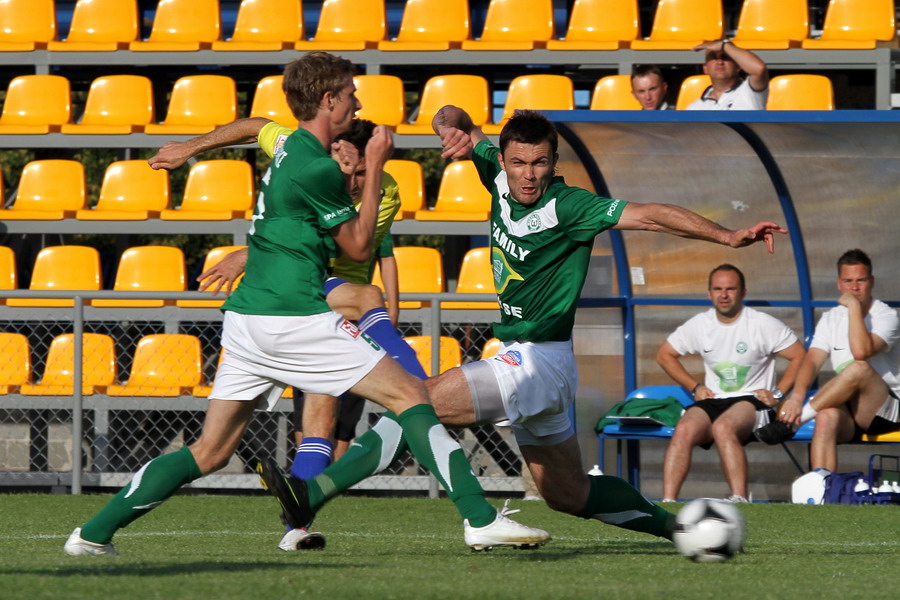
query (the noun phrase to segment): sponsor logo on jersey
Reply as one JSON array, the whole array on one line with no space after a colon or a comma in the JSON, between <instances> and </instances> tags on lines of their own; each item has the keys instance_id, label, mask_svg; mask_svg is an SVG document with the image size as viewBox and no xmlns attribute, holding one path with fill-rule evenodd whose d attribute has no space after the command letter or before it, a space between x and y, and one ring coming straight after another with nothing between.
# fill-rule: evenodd
<instances>
[{"instance_id":1,"label":"sponsor logo on jersey","mask_svg":"<svg viewBox=\"0 0 900 600\"><path fill-rule=\"evenodd\" d=\"M283 149L285 143L289 136L282 134L277 136L274 146L273 151L273 156L279 154Z\"/></svg>"},{"instance_id":2,"label":"sponsor logo on jersey","mask_svg":"<svg viewBox=\"0 0 900 600\"><path fill-rule=\"evenodd\" d=\"M614 217L615 212L620 202L620 200L616 199L611 203L606 214L609 217Z\"/></svg>"},{"instance_id":3,"label":"sponsor logo on jersey","mask_svg":"<svg viewBox=\"0 0 900 600\"><path fill-rule=\"evenodd\" d=\"M355 339L359 336L361 332L357 326L349 321L343 320L339 326L340 329Z\"/></svg>"},{"instance_id":4,"label":"sponsor logo on jersey","mask_svg":"<svg viewBox=\"0 0 900 600\"><path fill-rule=\"evenodd\" d=\"M323 215L323 219L326 221L329 221L338 217L346 214L354 210L352 206L348 206L339 210Z\"/></svg>"},{"instance_id":5,"label":"sponsor logo on jersey","mask_svg":"<svg viewBox=\"0 0 900 600\"><path fill-rule=\"evenodd\" d=\"M532 252L523 248L517 244L501 229L495 224L493 224L493 238L497 245L502 248L513 257L520 261L524 261L527 255ZM540 222L540 218L538 216L538 226Z\"/></svg>"},{"instance_id":6,"label":"sponsor logo on jersey","mask_svg":"<svg viewBox=\"0 0 900 600\"><path fill-rule=\"evenodd\" d=\"M497 247L492 247L491 253L492 255L492 266L494 278L495 288L498 294L504 292L510 281L515 280L523 281L524 278L512 269L503 251Z\"/></svg>"},{"instance_id":7,"label":"sponsor logo on jersey","mask_svg":"<svg viewBox=\"0 0 900 600\"><path fill-rule=\"evenodd\" d=\"M511 350L507 352L499 355L498 354L497 358L508 364L512 366L522 366L522 356L517 350Z\"/></svg>"}]
</instances>

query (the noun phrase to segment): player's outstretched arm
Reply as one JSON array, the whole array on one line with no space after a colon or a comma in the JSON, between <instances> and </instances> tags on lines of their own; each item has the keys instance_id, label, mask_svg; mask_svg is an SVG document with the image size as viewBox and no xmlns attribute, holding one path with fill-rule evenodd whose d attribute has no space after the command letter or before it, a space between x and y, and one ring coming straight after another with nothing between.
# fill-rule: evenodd
<instances>
[{"instance_id":1,"label":"player's outstretched arm","mask_svg":"<svg viewBox=\"0 0 900 600\"><path fill-rule=\"evenodd\" d=\"M247 261L248 251L246 247L232 252L226 256L218 263L198 276L197 281L199 282L198 291L205 291L213 287L211 291L214 296L224 287L227 296L231 293L235 282L244 270Z\"/></svg>"},{"instance_id":2,"label":"player's outstretched arm","mask_svg":"<svg viewBox=\"0 0 900 600\"><path fill-rule=\"evenodd\" d=\"M787 230L773 222L765 221L736 231L728 229L694 212L674 205L650 203L643 204L630 202L625 207L615 229L656 231L693 239L699 239L736 248L747 246L760 241L765 242L769 252L774 253L774 233L786 234Z\"/></svg>"},{"instance_id":3,"label":"player's outstretched arm","mask_svg":"<svg viewBox=\"0 0 900 600\"><path fill-rule=\"evenodd\" d=\"M161 169L172 170L179 167L191 158L203 152L224 146L255 143L260 131L271 120L261 117L253 117L237 120L219 127L208 133L182 142L168 142L152 157L148 161L149 165L156 170Z\"/></svg>"},{"instance_id":4,"label":"player's outstretched arm","mask_svg":"<svg viewBox=\"0 0 900 600\"><path fill-rule=\"evenodd\" d=\"M442 148L442 158L451 159L468 158L477 142L488 138L479 127L475 126L467 112L461 108L451 105L446 105L437 112L432 121L433 130L441 138Z\"/></svg>"}]
</instances>

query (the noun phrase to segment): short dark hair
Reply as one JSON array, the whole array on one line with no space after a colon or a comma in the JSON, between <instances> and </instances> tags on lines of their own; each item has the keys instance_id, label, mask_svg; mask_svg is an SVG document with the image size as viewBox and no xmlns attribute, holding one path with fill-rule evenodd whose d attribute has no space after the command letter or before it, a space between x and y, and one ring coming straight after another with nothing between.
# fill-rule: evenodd
<instances>
[{"instance_id":1,"label":"short dark hair","mask_svg":"<svg viewBox=\"0 0 900 600\"><path fill-rule=\"evenodd\" d=\"M712 285L712 279L715 273L723 271L728 271L735 272L738 276L741 290L746 290L745 277L741 270L732 264L725 263L716 267L710 272L708 280L708 289L711 289Z\"/></svg>"},{"instance_id":2,"label":"short dark hair","mask_svg":"<svg viewBox=\"0 0 900 600\"><path fill-rule=\"evenodd\" d=\"M644 77L653 74L659 76L661 81L666 81L659 66L652 64L642 64L640 65L635 65L632 71L631 78L632 82L635 78Z\"/></svg>"},{"instance_id":3,"label":"short dark hair","mask_svg":"<svg viewBox=\"0 0 900 600\"><path fill-rule=\"evenodd\" d=\"M870 276L872 273L872 263L870 257L865 252L860 249L850 249L843 253L837 262L837 270L839 274L842 266L847 265L864 265L868 269Z\"/></svg>"},{"instance_id":4,"label":"short dark hair","mask_svg":"<svg viewBox=\"0 0 900 600\"><path fill-rule=\"evenodd\" d=\"M340 93L346 85L347 79L352 78L356 71L353 63L346 59L324 52L311 52L289 63L284 70L282 87L288 104L294 116L301 121L308 121L314 118L325 93L330 92L336 95Z\"/></svg>"},{"instance_id":5,"label":"short dark hair","mask_svg":"<svg viewBox=\"0 0 900 600\"><path fill-rule=\"evenodd\" d=\"M335 137L335 141L346 140L355 146L362 157L365 153L365 149L368 142L371 137L376 126L374 122L364 119L353 119L349 130L342 133Z\"/></svg>"},{"instance_id":6,"label":"short dark hair","mask_svg":"<svg viewBox=\"0 0 900 600\"><path fill-rule=\"evenodd\" d=\"M503 127L500 134L499 141L500 151L502 155L510 142L536 145L546 141L550 143L551 158L557 154L558 144L558 134L556 128L544 114L532 110L516 110Z\"/></svg>"}]
</instances>

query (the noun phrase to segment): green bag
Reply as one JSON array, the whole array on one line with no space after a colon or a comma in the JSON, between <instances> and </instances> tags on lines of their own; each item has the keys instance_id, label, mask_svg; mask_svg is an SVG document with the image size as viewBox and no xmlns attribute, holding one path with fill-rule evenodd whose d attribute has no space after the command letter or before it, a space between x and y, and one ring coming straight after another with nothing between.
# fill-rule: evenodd
<instances>
[{"instance_id":1,"label":"green bag","mask_svg":"<svg viewBox=\"0 0 900 600\"><path fill-rule=\"evenodd\" d=\"M644 416L651 417L671 427L676 425L684 411L684 407L677 398L670 396L662 399L648 398L636 398L618 403L603 416L597 423L594 431L598 433L607 425L614 424L614 420L607 418L611 416Z\"/></svg>"}]
</instances>

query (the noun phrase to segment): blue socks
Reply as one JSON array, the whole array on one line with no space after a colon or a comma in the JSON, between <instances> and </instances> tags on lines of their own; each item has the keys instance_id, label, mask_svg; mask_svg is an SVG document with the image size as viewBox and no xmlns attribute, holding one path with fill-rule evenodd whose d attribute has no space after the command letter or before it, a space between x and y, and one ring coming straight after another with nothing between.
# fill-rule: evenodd
<instances>
[{"instance_id":1,"label":"blue socks","mask_svg":"<svg viewBox=\"0 0 900 600\"><path fill-rule=\"evenodd\" d=\"M384 348L387 353L411 374L423 380L427 377L415 353L406 341L402 338L397 330L392 324L385 308L378 308L368 311L359 321L359 328Z\"/></svg>"},{"instance_id":2,"label":"blue socks","mask_svg":"<svg viewBox=\"0 0 900 600\"><path fill-rule=\"evenodd\" d=\"M304 437L296 452L291 469L291 474L300 479L310 479L320 474L330 464L332 455L332 443L326 438Z\"/></svg>"}]
</instances>

